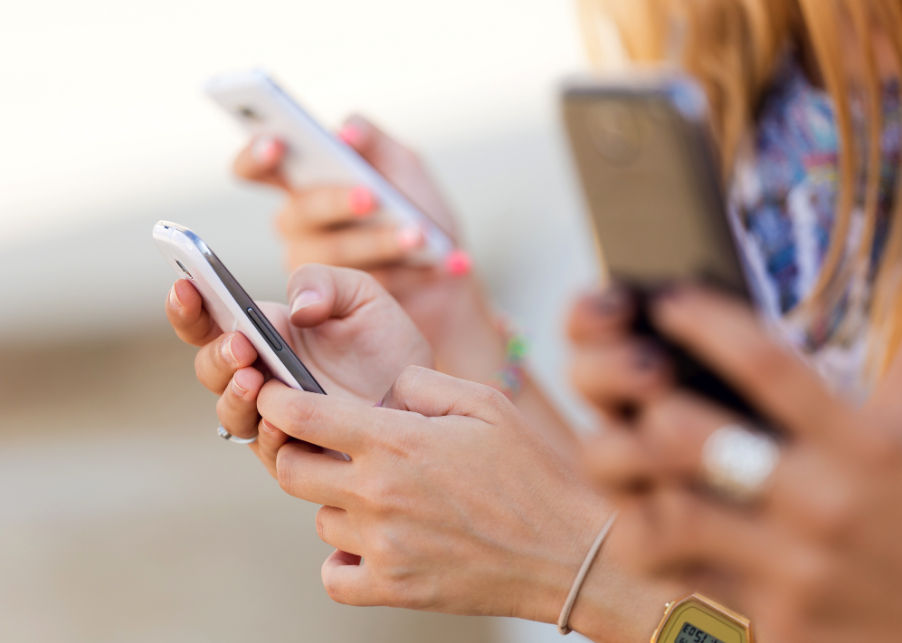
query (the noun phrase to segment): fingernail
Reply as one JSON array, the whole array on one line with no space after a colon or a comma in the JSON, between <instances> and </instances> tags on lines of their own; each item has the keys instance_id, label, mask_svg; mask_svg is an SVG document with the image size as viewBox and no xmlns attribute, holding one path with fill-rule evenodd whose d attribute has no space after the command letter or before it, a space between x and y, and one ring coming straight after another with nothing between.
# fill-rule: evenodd
<instances>
[{"instance_id":1,"label":"fingernail","mask_svg":"<svg viewBox=\"0 0 902 643\"><path fill-rule=\"evenodd\" d=\"M342 141L351 146L355 147L362 142L363 137L361 132L356 126L349 124L345 124L339 131L337 135Z\"/></svg>"},{"instance_id":2,"label":"fingernail","mask_svg":"<svg viewBox=\"0 0 902 643\"><path fill-rule=\"evenodd\" d=\"M231 336L221 344L221 355L226 362L232 365L238 365L238 360L234 353L232 346L233 337Z\"/></svg>"},{"instance_id":3,"label":"fingernail","mask_svg":"<svg viewBox=\"0 0 902 643\"><path fill-rule=\"evenodd\" d=\"M358 216L365 216L369 214L374 210L376 203L375 197L370 190L362 186L357 186L350 191L349 199L351 212Z\"/></svg>"},{"instance_id":4,"label":"fingernail","mask_svg":"<svg viewBox=\"0 0 902 643\"><path fill-rule=\"evenodd\" d=\"M242 398L246 395L247 391L238 381L238 377L239 373L236 373L233 377L230 386L234 394L240 398Z\"/></svg>"},{"instance_id":5,"label":"fingernail","mask_svg":"<svg viewBox=\"0 0 902 643\"><path fill-rule=\"evenodd\" d=\"M293 314L298 311L322 301L322 296L317 290L308 289L300 292L292 301L291 309L290 313Z\"/></svg>"},{"instance_id":6,"label":"fingernail","mask_svg":"<svg viewBox=\"0 0 902 643\"><path fill-rule=\"evenodd\" d=\"M597 311L605 315L613 315L622 312L626 304L627 298L625 292L617 287L607 289L593 299Z\"/></svg>"},{"instance_id":7,"label":"fingernail","mask_svg":"<svg viewBox=\"0 0 902 643\"><path fill-rule=\"evenodd\" d=\"M417 226L401 228L397 234L397 241L400 248L404 250L411 250L421 245L424 239L423 231Z\"/></svg>"},{"instance_id":8,"label":"fingernail","mask_svg":"<svg viewBox=\"0 0 902 643\"><path fill-rule=\"evenodd\" d=\"M637 348L633 357L633 364L638 370L645 371L655 370L662 365L664 361L664 357L660 349L653 345L647 344L643 344Z\"/></svg>"},{"instance_id":9,"label":"fingernail","mask_svg":"<svg viewBox=\"0 0 902 643\"><path fill-rule=\"evenodd\" d=\"M181 312L183 305L178 296L175 285L174 286L170 289L169 298L169 302L171 307L177 311Z\"/></svg>"},{"instance_id":10,"label":"fingernail","mask_svg":"<svg viewBox=\"0 0 902 643\"><path fill-rule=\"evenodd\" d=\"M280 429L272 424L267 420L263 419L261 428L267 432L273 434L280 433L281 431Z\"/></svg>"},{"instance_id":11,"label":"fingernail","mask_svg":"<svg viewBox=\"0 0 902 643\"><path fill-rule=\"evenodd\" d=\"M663 284L662 284L653 291L652 296L654 302L665 302L674 300L679 297L685 288L685 285L678 282L668 282Z\"/></svg>"},{"instance_id":12,"label":"fingernail","mask_svg":"<svg viewBox=\"0 0 902 643\"><path fill-rule=\"evenodd\" d=\"M467 252L458 249L449 253L445 259L445 266L448 273L454 276L463 276L469 273L472 268L472 260L470 256Z\"/></svg>"},{"instance_id":13,"label":"fingernail","mask_svg":"<svg viewBox=\"0 0 902 643\"><path fill-rule=\"evenodd\" d=\"M258 162L262 164L269 165L276 162L282 150L282 146L281 142L271 137L264 136L257 139L252 146L252 156Z\"/></svg>"}]
</instances>

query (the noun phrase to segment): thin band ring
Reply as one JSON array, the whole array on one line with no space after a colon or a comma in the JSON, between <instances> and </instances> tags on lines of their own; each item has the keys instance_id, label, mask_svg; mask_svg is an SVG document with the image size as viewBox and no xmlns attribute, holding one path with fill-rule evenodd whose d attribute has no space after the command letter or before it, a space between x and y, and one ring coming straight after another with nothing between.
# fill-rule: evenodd
<instances>
[{"instance_id":1,"label":"thin band ring","mask_svg":"<svg viewBox=\"0 0 902 643\"><path fill-rule=\"evenodd\" d=\"M233 435L226 430L222 425L218 425L217 430L218 435L225 440L236 444L245 445L253 443L257 440L258 436L256 434L249 438L241 438Z\"/></svg>"}]
</instances>

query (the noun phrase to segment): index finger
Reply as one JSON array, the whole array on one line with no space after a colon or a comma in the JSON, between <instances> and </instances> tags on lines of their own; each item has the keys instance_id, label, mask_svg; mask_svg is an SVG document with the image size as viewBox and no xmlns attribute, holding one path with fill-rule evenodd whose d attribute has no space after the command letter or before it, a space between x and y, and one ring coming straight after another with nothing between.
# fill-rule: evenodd
<instances>
[{"instance_id":1,"label":"index finger","mask_svg":"<svg viewBox=\"0 0 902 643\"><path fill-rule=\"evenodd\" d=\"M759 407L783 429L800 434L835 434L848 410L826 387L819 375L786 347L782 346L769 335L750 309L738 300L709 291L692 287L678 289L659 299L653 304L654 323L658 328L688 349L747 394L750 401Z\"/></svg>"},{"instance_id":2,"label":"index finger","mask_svg":"<svg viewBox=\"0 0 902 643\"><path fill-rule=\"evenodd\" d=\"M261 390L257 399L257 407L260 414L266 421L290 436L321 447L345 453L352 457L363 452L369 442L368 433L382 423L378 411L385 413L386 409L378 409L350 400L292 389L276 380L270 380Z\"/></svg>"},{"instance_id":3,"label":"index finger","mask_svg":"<svg viewBox=\"0 0 902 643\"><path fill-rule=\"evenodd\" d=\"M203 306L203 300L193 285L187 279L179 279L173 285L168 296L165 308L167 317L178 337L185 343L196 346L204 346L221 334L221 330Z\"/></svg>"},{"instance_id":4,"label":"index finger","mask_svg":"<svg viewBox=\"0 0 902 643\"><path fill-rule=\"evenodd\" d=\"M248 143L237 155L233 162L233 172L242 179L274 186L289 191L291 187L281 172L281 163L285 155L286 145L274 137L260 136Z\"/></svg>"}]
</instances>

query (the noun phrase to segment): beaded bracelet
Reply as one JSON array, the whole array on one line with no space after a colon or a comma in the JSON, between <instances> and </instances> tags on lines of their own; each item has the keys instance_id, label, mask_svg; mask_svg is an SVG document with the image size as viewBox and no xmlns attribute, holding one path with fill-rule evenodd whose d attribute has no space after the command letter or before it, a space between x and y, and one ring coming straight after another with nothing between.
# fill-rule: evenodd
<instances>
[{"instance_id":1,"label":"beaded bracelet","mask_svg":"<svg viewBox=\"0 0 902 643\"><path fill-rule=\"evenodd\" d=\"M493 377L489 384L504 393L511 400L518 395L522 388L525 377L524 363L528 350L528 343L524 335L516 331L510 323L503 319L497 319L496 325L501 333L506 336L505 357L502 367Z\"/></svg>"}]
</instances>

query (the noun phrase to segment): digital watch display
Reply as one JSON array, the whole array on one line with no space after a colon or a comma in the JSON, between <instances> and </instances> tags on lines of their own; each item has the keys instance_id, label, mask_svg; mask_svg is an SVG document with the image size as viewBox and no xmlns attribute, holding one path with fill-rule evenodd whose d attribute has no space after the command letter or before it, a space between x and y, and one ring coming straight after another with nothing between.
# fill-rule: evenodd
<instances>
[{"instance_id":1,"label":"digital watch display","mask_svg":"<svg viewBox=\"0 0 902 643\"><path fill-rule=\"evenodd\" d=\"M651 643L754 643L750 622L748 619L710 599L698 594L694 594L668 604L663 618L651 639Z\"/></svg>"}]
</instances>

